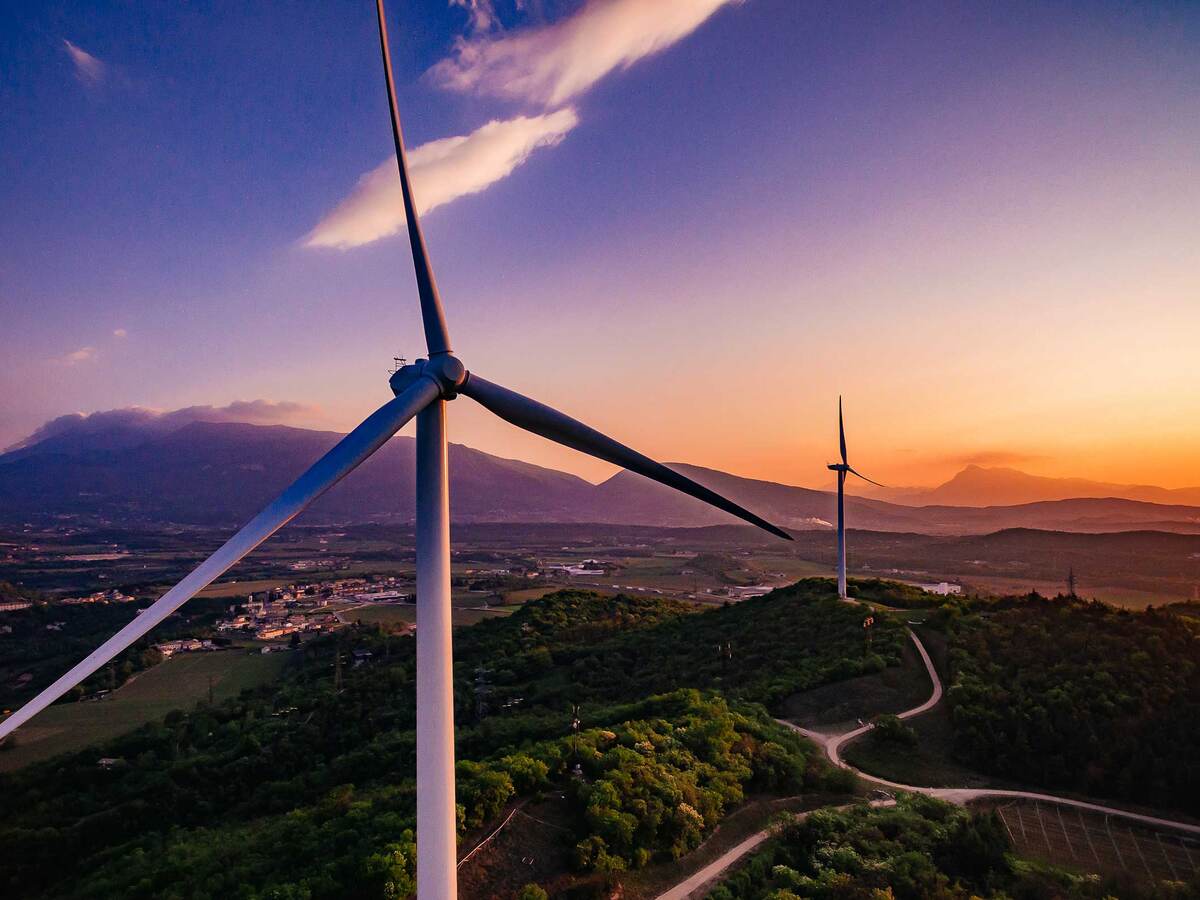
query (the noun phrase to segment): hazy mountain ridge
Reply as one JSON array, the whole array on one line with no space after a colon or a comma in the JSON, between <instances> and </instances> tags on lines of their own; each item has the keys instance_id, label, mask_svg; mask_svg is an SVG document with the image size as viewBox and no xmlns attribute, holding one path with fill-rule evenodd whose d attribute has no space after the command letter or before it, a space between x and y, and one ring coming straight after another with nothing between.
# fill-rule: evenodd
<instances>
[{"instance_id":1,"label":"hazy mountain ridge","mask_svg":"<svg viewBox=\"0 0 1200 900\"><path fill-rule=\"evenodd\" d=\"M1087 479L1037 476L1012 468L969 465L948 481L934 488L903 488L874 491L872 495L889 502L915 506L943 505L950 506L1010 506L1040 502L1082 498L1131 500L1170 505L1200 505L1200 487L1168 488L1152 485L1130 485L1096 481Z\"/></svg>"},{"instance_id":2,"label":"hazy mountain ridge","mask_svg":"<svg viewBox=\"0 0 1200 900\"><path fill-rule=\"evenodd\" d=\"M124 429L81 435L60 435L0 456L0 519L9 522L71 514L121 523L236 524L256 513L339 438L338 434L277 425L193 422L168 433ZM730 523L730 517L695 500L625 471L598 485L559 471L495 456L460 445L451 445L451 506L454 519L463 522L586 522L690 527ZM861 497L847 497L847 516L853 528L933 534L972 534L1014 527L1094 532L1142 529L1200 534L1200 507L1121 499L1074 499L981 508L948 504L914 506ZM414 440L398 436L304 514L307 521L410 521L414 511ZM827 528L836 515L833 493L749 478L686 464L671 466L789 529Z\"/></svg>"}]
</instances>

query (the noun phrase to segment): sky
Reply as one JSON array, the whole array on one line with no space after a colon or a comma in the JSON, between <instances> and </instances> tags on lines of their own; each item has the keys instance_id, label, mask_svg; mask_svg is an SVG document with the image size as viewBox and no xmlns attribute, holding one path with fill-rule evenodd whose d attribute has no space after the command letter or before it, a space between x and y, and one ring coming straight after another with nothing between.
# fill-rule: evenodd
<instances>
[{"instance_id":1,"label":"sky","mask_svg":"<svg viewBox=\"0 0 1200 900\"><path fill-rule=\"evenodd\" d=\"M836 453L836 397L844 395L852 465L887 485L937 484L970 463L1121 482L1200 486L1200 3L897 3L731 0L390 0L391 45L415 188L456 351L471 370L558 408L650 455L793 484L827 486ZM219 416L346 430L387 400L391 357L421 355L420 319L398 197L372 3L99 2L6 4L0 11L0 419L0 447L15 443L62 414L213 407ZM614 469L520 432L461 399L451 406L450 440L601 480Z\"/></svg>"}]
</instances>

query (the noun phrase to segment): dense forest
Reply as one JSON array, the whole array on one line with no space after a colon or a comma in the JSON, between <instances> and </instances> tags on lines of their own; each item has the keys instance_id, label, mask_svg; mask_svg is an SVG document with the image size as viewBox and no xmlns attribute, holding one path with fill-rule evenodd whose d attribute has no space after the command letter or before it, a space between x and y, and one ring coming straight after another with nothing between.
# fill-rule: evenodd
<instances>
[{"instance_id":1,"label":"dense forest","mask_svg":"<svg viewBox=\"0 0 1200 900\"><path fill-rule=\"evenodd\" d=\"M774 838L709 894L709 900L790 900L801 898L844 898L848 900L913 900L966 898L1062 898L1066 900L1113 897L1196 898L1196 889L1178 883L1144 888L1069 873L1053 868L1014 859L1008 855L1009 841L1001 821L993 813L974 813L921 795L903 795L894 807L875 808L866 806L817 810L802 820L785 824Z\"/></svg>"},{"instance_id":2,"label":"dense forest","mask_svg":"<svg viewBox=\"0 0 1200 900\"><path fill-rule=\"evenodd\" d=\"M776 724L764 710L790 693L897 663L905 633L898 624L880 623L870 648L864 646L860 610L829 598L829 581L815 580L732 606L697 614L675 601L563 592L528 604L513 615L456 632L456 698L460 824L463 833L494 819L512 800L554 787L565 792L574 811L572 858L581 871L618 871L685 854L748 792L848 791L854 779L829 769L802 739ZM60 758L0 777L0 893L7 897L338 897L404 896L413 889L414 643L372 627L311 642L283 683L244 693L236 700L172 715L95 750ZM359 668L334 663L354 650L370 650L372 662ZM571 710L579 705L579 735L570 735ZM99 755L123 761L109 770L96 766ZM569 775L577 762L583 777Z\"/></svg>"},{"instance_id":3,"label":"dense forest","mask_svg":"<svg viewBox=\"0 0 1200 900\"><path fill-rule=\"evenodd\" d=\"M1028 784L1200 813L1200 621L1154 608L1138 613L1064 597L1049 600L1036 596L974 606L966 616L952 608L949 701L954 722L956 755L976 768Z\"/></svg>"}]
</instances>

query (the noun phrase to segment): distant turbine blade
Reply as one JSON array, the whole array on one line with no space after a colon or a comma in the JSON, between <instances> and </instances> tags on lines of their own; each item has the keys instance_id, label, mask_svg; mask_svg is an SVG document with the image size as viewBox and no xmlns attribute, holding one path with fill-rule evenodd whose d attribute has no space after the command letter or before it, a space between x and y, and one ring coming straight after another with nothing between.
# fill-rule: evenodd
<instances>
[{"instance_id":1,"label":"distant turbine blade","mask_svg":"<svg viewBox=\"0 0 1200 900\"><path fill-rule=\"evenodd\" d=\"M793 540L786 532L711 490L550 407L471 374L458 392L470 397L501 418L521 428L571 448L619 466L692 496L755 525L781 538Z\"/></svg>"},{"instance_id":2,"label":"distant turbine blade","mask_svg":"<svg viewBox=\"0 0 1200 900\"><path fill-rule=\"evenodd\" d=\"M416 209L411 187L393 77L383 0L377 0L377 18L394 142L409 236L428 352L432 355L451 351L447 325Z\"/></svg>"},{"instance_id":3,"label":"distant turbine blade","mask_svg":"<svg viewBox=\"0 0 1200 900\"><path fill-rule=\"evenodd\" d=\"M269 506L239 531L197 568L87 657L0 724L1 739L65 694L147 633L194 595L224 573L379 449L396 431L439 396L441 389L430 379L422 378L369 417L305 472Z\"/></svg>"},{"instance_id":4,"label":"distant turbine blade","mask_svg":"<svg viewBox=\"0 0 1200 900\"><path fill-rule=\"evenodd\" d=\"M844 465L848 465L847 450L844 428L842 409L842 399L839 395L839 435L841 458Z\"/></svg>"},{"instance_id":5,"label":"distant turbine blade","mask_svg":"<svg viewBox=\"0 0 1200 900\"><path fill-rule=\"evenodd\" d=\"M861 479L882 488L886 488L887 486L868 478L850 467L847 467L847 470Z\"/></svg>"}]
</instances>

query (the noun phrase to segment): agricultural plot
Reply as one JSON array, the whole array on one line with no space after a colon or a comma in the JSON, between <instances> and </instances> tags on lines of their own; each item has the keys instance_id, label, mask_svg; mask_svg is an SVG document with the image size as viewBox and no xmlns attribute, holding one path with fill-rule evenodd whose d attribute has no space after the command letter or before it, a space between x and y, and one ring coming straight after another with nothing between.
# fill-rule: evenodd
<instances>
[{"instance_id":1,"label":"agricultural plot","mask_svg":"<svg viewBox=\"0 0 1200 900\"><path fill-rule=\"evenodd\" d=\"M75 752L125 733L177 709L188 709L208 697L210 686L215 703L236 696L244 689L262 684L277 677L288 661L288 653L262 655L239 649L218 652L181 654L139 674L104 700L59 704L50 707L21 729L14 746L0 753L0 771L10 771L62 753Z\"/></svg>"},{"instance_id":2,"label":"agricultural plot","mask_svg":"<svg viewBox=\"0 0 1200 900\"><path fill-rule=\"evenodd\" d=\"M1143 827L1131 821L1062 806L1022 800L997 807L1018 854L1085 872L1155 881L1185 881L1200 875L1200 839L1182 833Z\"/></svg>"},{"instance_id":3,"label":"agricultural plot","mask_svg":"<svg viewBox=\"0 0 1200 900\"><path fill-rule=\"evenodd\" d=\"M416 606L409 604L374 604L350 608L339 614L341 619L350 622L359 621L372 624L396 624L401 623L414 624L416 620ZM451 609L452 625L457 626L471 625L485 619L506 616L515 611L516 607L493 607L488 609L456 607Z\"/></svg>"}]
</instances>

